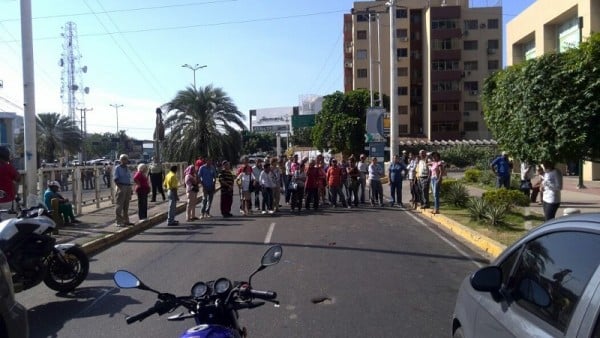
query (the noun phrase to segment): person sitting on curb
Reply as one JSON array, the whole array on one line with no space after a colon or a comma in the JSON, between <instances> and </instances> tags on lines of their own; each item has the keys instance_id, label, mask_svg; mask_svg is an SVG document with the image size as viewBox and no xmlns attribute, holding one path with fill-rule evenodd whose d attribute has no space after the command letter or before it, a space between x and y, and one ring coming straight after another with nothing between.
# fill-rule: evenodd
<instances>
[{"instance_id":1,"label":"person sitting on curb","mask_svg":"<svg viewBox=\"0 0 600 338\"><path fill-rule=\"evenodd\" d=\"M64 220L64 225L67 226L82 222L75 218L73 211L73 207L71 203L58 192L60 188L60 183L56 181L51 181L48 183L48 187L44 193L44 201L48 209L52 210L52 199L58 199L59 203L58 211L62 216Z\"/></svg>"}]
</instances>

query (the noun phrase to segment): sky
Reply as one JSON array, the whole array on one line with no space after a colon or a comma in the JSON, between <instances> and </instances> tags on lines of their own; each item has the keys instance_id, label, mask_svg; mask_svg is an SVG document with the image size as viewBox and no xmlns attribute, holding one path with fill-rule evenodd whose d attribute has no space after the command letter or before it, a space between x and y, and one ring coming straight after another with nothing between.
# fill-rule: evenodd
<instances>
[{"instance_id":1,"label":"sky","mask_svg":"<svg viewBox=\"0 0 600 338\"><path fill-rule=\"evenodd\" d=\"M177 92L193 85L194 71L181 66L185 64L205 66L195 72L197 86L212 85L223 89L247 118L249 109L299 106L299 96L309 94L326 95L343 89L343 15L354 6L351 0L75 0L65 1L31 0L32 12L36 108L36 113L68 113L61 97L63 68L58 64L64 52L62 34L68 21L76 26L80 70L86 65L88 71L77 76L75 81L90 89L83 97L81 108L87 108L87 133L117 132L117 127L136 139L151 140L154 128L155 109L174 98ZM23 99L20 16L20 0L0 0L0 79L3 83L0 93L0 111L8 111L23 115L22 105ZM503 5L503 21L504 25L535 0L475 0L474 5Z\"/></svg>"}]
</instances>

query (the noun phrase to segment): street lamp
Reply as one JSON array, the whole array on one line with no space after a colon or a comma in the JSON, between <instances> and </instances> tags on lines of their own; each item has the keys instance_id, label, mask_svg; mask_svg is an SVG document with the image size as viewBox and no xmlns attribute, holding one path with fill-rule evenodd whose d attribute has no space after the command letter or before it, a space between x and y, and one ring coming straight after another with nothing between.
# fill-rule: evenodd
<instances>
[{"instance_id":1,"label":"street lamp","mask_svg":"<svg viewBox=\"0 0 600 338\"><path fill-rule=\"evenodd\" d=\"M200 69L207 67L207 65L200 66L197 64L194 66L192 66L188 64L185 64L181 67L187 68L193 71L193 80L194 90L196 87L196 72L199 68Z\"/></svg>"},{"instance_id":2,"label":"street lamp","mask_svg":"<svg viewBox=\"0 0 600 338\"><path fill-rule=\"evenodd\" d=\"M397 153L398 149L397 131L396 100L397 92L396 85L396 72L394 70L397 62L396 57L395 20L395 9L396 7L395 0L390 0L384 4L389 7L390 35L390 112L390 160L392 160Z\"/></svg>"}]
</instances>

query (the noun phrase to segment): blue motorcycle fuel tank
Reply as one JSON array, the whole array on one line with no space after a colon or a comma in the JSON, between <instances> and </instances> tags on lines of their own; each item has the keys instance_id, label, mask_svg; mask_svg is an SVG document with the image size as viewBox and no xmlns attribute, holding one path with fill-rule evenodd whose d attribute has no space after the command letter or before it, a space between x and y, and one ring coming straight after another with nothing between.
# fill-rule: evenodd
<instances>
[{"instance_id":1,"label":"blue motorcycle fuel tank","mask_svg":"<svg viewBox=\"0 0 600 338\"><path fill-rule=\"evenodd\" d=\"M190 328L179 337L182 338L235 338L240 337L231 330L222 326L218 325L209 325L203 324Z\"/></svg>"}]
</instances>

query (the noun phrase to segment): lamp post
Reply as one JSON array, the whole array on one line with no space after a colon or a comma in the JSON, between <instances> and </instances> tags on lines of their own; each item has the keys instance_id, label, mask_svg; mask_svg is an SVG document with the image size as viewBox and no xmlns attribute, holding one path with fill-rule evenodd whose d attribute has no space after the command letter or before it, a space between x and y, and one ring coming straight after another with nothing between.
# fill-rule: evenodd
<instances>
[{"instance_id":1,"label":"lamp post","mask_svg":"<svg viewBox=\"0 0 600 338\"><path fill-rule=\"evenodd\" d=\"M389 0L386 4L389 8L390 34L390 111L390 160L392 160L397 153L398 149L397 131L396 100L397 93L396 84L396 72L394 71L396 63L396 50L395 27L395 0Z\"/></svg>"},{"instance_id":2,"label":"lamp post","mask_svg":"<svg viewBox=\"0 0 600 338\"><path fill-rule=\"evenodd\" d=\"M118 112L118 110L119 108L125 106L122 104L110 104L110 106L114 107L116 112L116 128L117 126L116 136L118 140L116 148L115 159L118 159L119 154L119 146L120 142L119 131Z\"/></svg>"},{"instance_id":3,"label":"lamp post","mask_svg":"<svg viewBox=\"0 0 600 338\"><path fill-rule=\"evenodd\" d=\"M204 65L200 66L197 64L194 65L196 66L192 66L188 64L185 64L181 67L187 68L193 71L193 80L194 90L196 87L196 71L203 68L207 67L207 65Z\"/></svg>"}]
</instances>

